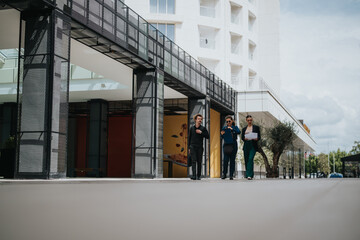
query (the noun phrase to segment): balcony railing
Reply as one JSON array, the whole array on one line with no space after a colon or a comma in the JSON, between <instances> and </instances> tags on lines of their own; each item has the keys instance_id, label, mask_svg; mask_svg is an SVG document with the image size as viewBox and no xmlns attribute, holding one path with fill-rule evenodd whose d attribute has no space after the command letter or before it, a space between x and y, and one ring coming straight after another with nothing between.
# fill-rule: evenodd
<instances>
[{"instance_id":1,"label":"balcony railing","mask_svg":"<svg viewBox=\"0 0 360 240\"><path fill-rule=\"evenodd\" d=\"M182 49L131 9L120 0L110 1L106 1L94 0L90 1L82 0L69 0L64 11L70 15L72 19L86 27L86 28L80 26L77 31L75 23L72 32L72 37L89 46L130 67L134 68L145 67L150 68L157 67L181 82L189 86L193 89L205 95L208 94L210 98L229 109L235 112L235 91ZM201 42L206 48L215 48L215 40L209 40ZM92 32L96 33L98 36L94 35Z\"/></svg>"},{"instance_id":2,"label":"balcony railing","mask_svg":"<svg viewBox=\"0 0 360 240\"><path fill-rule=\"evenodd\" d=\"M214 39L204 37L200 37L200 47L202 48L215 49L215 47L216 43Z\"/></svg>"},{"instance_id":3,"label":"balcony railing","mask_svg":"<svg viewBox=\"0 0 360 240\"><path fill-rule=\"evenodd\" d=\"M215 18L216 16L216 9L213 7L204 6L200 6L200 15L202 16Z\"/></svg>"}]
</instances>

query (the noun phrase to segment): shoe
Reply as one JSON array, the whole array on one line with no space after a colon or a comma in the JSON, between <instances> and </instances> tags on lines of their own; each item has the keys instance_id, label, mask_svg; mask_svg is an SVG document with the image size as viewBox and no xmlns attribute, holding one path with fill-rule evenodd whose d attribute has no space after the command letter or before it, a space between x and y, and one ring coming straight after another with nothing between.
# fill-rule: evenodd
<instances>
[{"instance_id":1,"label":"shoe","mask_svg":"<svg viewBox=\"0 0 360 240\"><path fill-rule=\"evenodd\" d=\"M252 180L252 178L250 177L247 178L248 180Z\"/></svg>"},{"instance_id":2,"label":"shoe","mask_svg":"<svg viewBox=\"0 0 360 240\"><path fill-rule=\"evenodd\" d=\"M230 177L230 180L233 180L233 177Z\"/></svg>"},{"instance_id":3,"label":"shoe","mask_svg":"<svg viewBox=\"0 0 360 240\"><path fill-rule=\"evenodd\" d=\"M196 180L201 180L201 177L197 177Z\"/></svg>"},{"instance_id":4,"label":"shoe","mask_svg":"<svg viewBox=\"0 0 360 240\"><path fill-rule=\"evenodd\" d=\"M222 180L226 179L226 176L222 176L221 179L224 179Z\"/></svg>"},{"instance_id":5,"label":"shoe","mask_svg":"<svg viewBox=\"0 0 360 240\"><path fill-rule=\"evenodd\" d=\"M196 180L198 178L194 177L191 177L191 180Z\"/></svg>"}]
</instances>

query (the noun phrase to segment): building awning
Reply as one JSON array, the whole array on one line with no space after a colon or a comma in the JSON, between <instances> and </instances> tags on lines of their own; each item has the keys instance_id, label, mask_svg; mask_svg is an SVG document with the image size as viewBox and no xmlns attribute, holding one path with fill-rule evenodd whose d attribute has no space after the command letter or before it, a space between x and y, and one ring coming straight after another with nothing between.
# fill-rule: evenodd
<instances>
[{"instance_id":1,"label":"building awning","mask_svg":"<svg viewBox=\"0 0 360 240\"><path fill-rule=\"evenodd\" d=\"M349 162L359 161L360 163L360 154L356 154L354 155L348 156L341 158L341 161L344 162L344 161Z\"/></svg>"}]
</instances>

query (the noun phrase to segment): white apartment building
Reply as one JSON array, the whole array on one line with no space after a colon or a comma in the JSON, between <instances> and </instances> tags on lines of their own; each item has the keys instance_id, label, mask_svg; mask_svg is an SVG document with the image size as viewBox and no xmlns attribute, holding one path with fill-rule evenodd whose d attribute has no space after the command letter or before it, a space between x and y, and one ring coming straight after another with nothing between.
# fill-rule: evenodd
<instances>
[{"instance_id":1,"label":"white apartment building","mask_svg":"<svg viewBox=\"0 0 360 240\"><path fill-rule=\"evenodd\" d=\"M280 55L279 36L280 4L279 0L125 0L126 3L181 47L188 52L201 63L238 91L238 119L242 120L247 114L253 115L255 122L270 126L276 120L294 122L297 129L297 139L294 148L289 150L288 154L284 154L284 160L289 157L291 161L285 161L282 167L295 169L295 175L304 175L304 163L307 153L314 152L316 145L315 141L305 129L302 123L296 119L280 100L281 79L280 74ZM240 163L238 170L243 168Z\"/></svg>"}]
</instances>

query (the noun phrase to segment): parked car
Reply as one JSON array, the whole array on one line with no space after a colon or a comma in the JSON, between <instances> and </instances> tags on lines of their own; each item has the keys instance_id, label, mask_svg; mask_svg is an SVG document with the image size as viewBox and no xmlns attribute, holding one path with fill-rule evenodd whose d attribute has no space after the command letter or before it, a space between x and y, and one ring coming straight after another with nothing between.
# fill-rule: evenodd
<instances>
[{"instance_id":1,"label":"parked car","mask_svg":"<svg viewBox=\"0 0 360 240\"><path fill-rule=\"evenodd\" d=\"M329 178L343 178L343 175L340 173L338 173L334 172L336 173L331 173L329 176Z\"/></svg>"},{"instance_id":2,"label":"parked car","mask_svg":"<svg viewBox=\"0 0 360 240\"><path fill-rule=\"evenodd\" d=\"M323 172L318 172L317 174L317 178L325 178L328 176Z\"/></svg>"}]
</instances>

